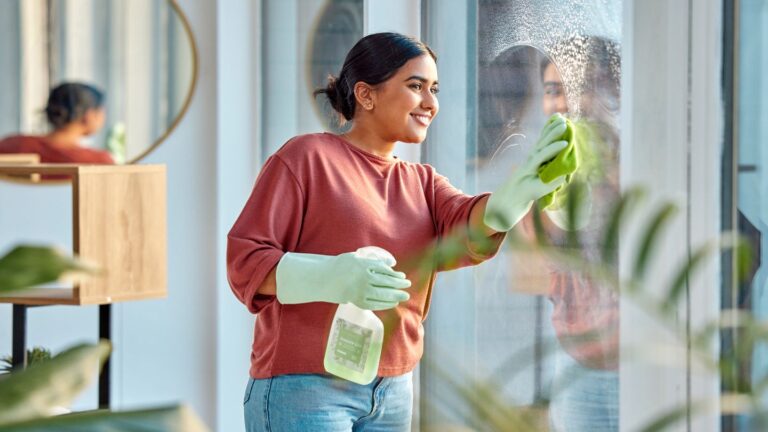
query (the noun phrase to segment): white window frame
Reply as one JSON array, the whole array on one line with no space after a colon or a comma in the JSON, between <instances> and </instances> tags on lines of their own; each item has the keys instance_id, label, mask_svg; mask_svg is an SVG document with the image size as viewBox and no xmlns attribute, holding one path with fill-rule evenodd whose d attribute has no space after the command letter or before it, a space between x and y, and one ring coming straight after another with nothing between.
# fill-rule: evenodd
<instances>
[{"instance_id":1,"label":"white window frame","mask_svg":"<svg viewBox=\"0 0 768 432\"><path fill-rule=\"evenodd\" d=\"M644 207L650 211L656 203L672 200L680 206L679 215L665 235L664 246L655 254L654 271L649 277L648 289L661 298L664 284L681 260L689 256L693 249L718 235L720 224L720 158L723 142L723 110L720 84L722 43L722 2L718 0L689 1L643 0L627 0L624 4L622 102L621 182L624 189L640 183L648 188L650 205ZM676 423L673 430L720 431L719 404L720 381L717 373L703 372L691 358L687 339L676 339L654 319L641 311L625 297L621 299L621 327L620 406L622 431L636 430L659 416L692 402L705 400L711 404L705 412L687 413L685 420ZM720 279L719 260L713 259L689 284L682 303L677 312L678 323L689 332L718 317L720 312ZM635 226L629 235L622 238L620 257L622 277L629 272L639 226ZM638 357L632 347L660 347L650 356ZM712 340L710 356L716 360L719 355L719 341Z\"/></svg>"}]
</instances>

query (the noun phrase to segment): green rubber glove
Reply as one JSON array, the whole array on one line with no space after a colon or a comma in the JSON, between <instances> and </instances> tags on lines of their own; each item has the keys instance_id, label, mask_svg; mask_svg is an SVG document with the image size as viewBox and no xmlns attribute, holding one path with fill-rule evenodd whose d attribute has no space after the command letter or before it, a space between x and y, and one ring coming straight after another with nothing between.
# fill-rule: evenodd
<instances>
[{"instance_id":1,"label":"green rubber glove","mask_svg":"<svg viewBox=\"0 0 768 432\"><path fill-rule=\"evenodd\" d=\"M294 304L314 302L351 303L363 309L374 310L382 310L394 308L398 303L409 299L409 294L401 290L412 286L404 273L391 269L396 263L394 257L388 252L380 248L375 248L382 252L372 259L371 254L354 252L344 253L336 256L298 253L286 253L277 265L276 274L276 288L278 302L285 304ZM371 250L372 246L357 250Z\"/></svg>"},{"instance_id":2,"label":"green rubber glove","mask_svg":"<svg viewBox=\"0 0 768 432\"><path fill-rule=\"evenodd\" d=\"M566 176L566 184L570 182L571 176L578 168L579 164L578 149L576 143L578 138L573 123L569 120L565 118L566 128L562 135L556 139L565 141L568 143L565 149L560 152L551 160L545 162L539 167L538 172L541 180L547 183L560 176ZM545 209L551 206L555 200L555 196L561 188L558 188L538 200L539 209ZM549 120L547 125L564 118L558 114L554 114Z\"/></svg>"},{"instance_id":3,"label":"green rubber glove","mask_svg":"<svg viewBox=\"0 0 768 432\"><path fill-rule=\"evenodd\" d=\"M560 152L568 146L568 142L560 140L567 128L566 121L562 116L555 115L545 126L533 150L529 155L527 160L498 190L494 191L488 200L484 216L484 223L489 227L500 232L508 231L529 211L534 201L552 192L565 183L565 177L561 176L546 182L539 177L539 168L543 163L552 159Z\"/></svg>"}]
</instances>

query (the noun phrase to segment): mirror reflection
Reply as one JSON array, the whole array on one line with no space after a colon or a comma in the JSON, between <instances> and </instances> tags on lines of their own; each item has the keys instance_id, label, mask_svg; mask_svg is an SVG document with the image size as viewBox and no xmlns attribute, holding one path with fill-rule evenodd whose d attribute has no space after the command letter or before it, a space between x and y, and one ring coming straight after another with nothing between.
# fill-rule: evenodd
<instances>
[{"instance_id":1,"label":"mirror reflection","mask_svg":"<svg viewBox=\"0 0 768 432\"><path fill-rule=\"evenodd\" d=\"M0 59L0 95L0 139L0 154L37 154L40 162L95 163L130 163L138 161L164 139L179 120L190 98L195 77L195 56L191 34L175 2L167 0L3 0L0 4Z\"/></svg>"}]
</instances>

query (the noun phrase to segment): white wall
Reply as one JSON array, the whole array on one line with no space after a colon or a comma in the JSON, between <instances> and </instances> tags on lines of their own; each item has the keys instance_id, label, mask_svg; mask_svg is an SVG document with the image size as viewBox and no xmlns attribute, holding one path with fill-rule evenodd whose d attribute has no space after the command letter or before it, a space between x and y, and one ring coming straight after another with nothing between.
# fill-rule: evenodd
<instances>
[{"instance_id":1,"label":"white wall","mask_svg":"<svg viewBox=\"0 0 768 432\"><path fill-rule=\"evenodd\" d=\"M127 303L118 306L114 320L116 356L120 366L114 370L116 408L127 408L176 401L187 401L208 425L215 422L217 289L216 266L219 259L217 252L216 154L217 130L216 7L215 3L184 0L179 2L188 17L197 42L200 66L197 85L191 105L182 122L169 139L146 159L144 163L166 163L168 168L168 299Z\"/></svg>"}]
</instances>

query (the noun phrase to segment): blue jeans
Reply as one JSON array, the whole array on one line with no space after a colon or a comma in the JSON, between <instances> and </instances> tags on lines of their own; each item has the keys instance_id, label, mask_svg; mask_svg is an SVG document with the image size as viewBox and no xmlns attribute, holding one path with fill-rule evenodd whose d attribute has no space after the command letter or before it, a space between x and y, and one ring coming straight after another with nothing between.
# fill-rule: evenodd
<instances>
[{"instance_id":1,"label":"blue jeans","mask_svg":"<svg viewBox=\"0 0 768 432\"><path fill-rule=\"evenodd\" d=\"M549 409L550 421L550 430L558 432L614 432L619 430L619 377L617 371L589 369L583 366L564 352L558 352L555 357L555 375Z\"/></svg>"},{"instance_id":2,"label":"blue jeans","mask_svg":"<svg viewBox=\"0 0 768 432\"><path fill-rule=\"evenodd\" d=\"M411 427L413 397L412 374L408 373L400 376L382 378L378 377L369 385L360 385L331 376L310 374L277 376L264 379L249 379L244 398L245 425L248 432L332 431L379 431L384 432L409 431Z\"/></svg>"}]
</instances>

